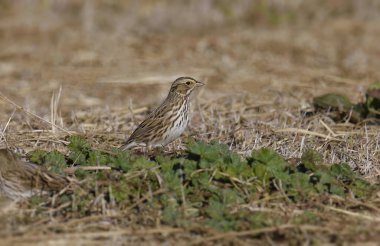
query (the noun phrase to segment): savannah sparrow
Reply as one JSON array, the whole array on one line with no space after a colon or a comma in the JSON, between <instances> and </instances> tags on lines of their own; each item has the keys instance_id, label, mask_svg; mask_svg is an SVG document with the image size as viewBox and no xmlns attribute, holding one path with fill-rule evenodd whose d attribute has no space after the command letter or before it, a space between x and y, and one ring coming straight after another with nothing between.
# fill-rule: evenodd
<instances>
[{"instance_id":1,"label":"savannah sparrow","mask_svg":"<svg viewBox=\"0 0 380 246\"><path fill-rule=\"evenodd\" d=\"M19 160L14 153L7 149L0 149L0 193L12 199L26 198L36 194L43 194L55 191L59 191L67 186L69 182L66 178L48 171L34 164Z\"/></svg>"},{"instance_id":2,"label":"savannah sparrow","mask_svg":"<svg viewBox=\"0 0 380 246\"><path fill-rule=\"evenodd\" d=\"M189 77L180 77L173 82L168 95L161 105L152 112L137 128L126 141L124 145L120 148L124 150L138 146L145 146L149 148L151 147L164 146L178 138L184 131L188 125L190 112L189 107L190 95L194 89L205 84Z\"/></svg>"}]
</instances>

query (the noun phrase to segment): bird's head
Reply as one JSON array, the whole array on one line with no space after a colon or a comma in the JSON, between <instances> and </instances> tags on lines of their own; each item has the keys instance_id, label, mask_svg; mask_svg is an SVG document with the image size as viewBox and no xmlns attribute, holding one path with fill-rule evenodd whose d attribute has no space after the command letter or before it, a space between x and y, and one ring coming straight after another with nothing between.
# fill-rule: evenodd
<instances>
[{"instance_id":1,"label":"bird's head","mask_svg":"<svg viewBox=\"0 0 380 246\"><path fill-rule=\"evenodd\" d=\"M170 93L176 93L182 96L187 96L196 88L204 85L204 83L198 81L190 77L179 77L181 78L177 78L172 84L170 91Z\"/></svg>"}]
</instances>

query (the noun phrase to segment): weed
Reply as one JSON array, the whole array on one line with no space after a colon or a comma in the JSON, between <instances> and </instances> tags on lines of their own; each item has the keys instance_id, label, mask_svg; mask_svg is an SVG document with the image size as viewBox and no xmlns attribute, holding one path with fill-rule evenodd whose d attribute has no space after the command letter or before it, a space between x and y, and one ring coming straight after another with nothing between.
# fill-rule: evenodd
<instances>
[{"instance_id":1,"label":"weed","mask_svg":"<svg viewBox=\"0 0 380 246\"><path fill-rule=\"evenodd\" d=\"M290 201L297 204L319 196L333 194L344 198L347 194L355 196L359 199L371 196L371 190L368 183L362 179L346 164L323 165L321 155L313 149L308 149L302 154L301 165L305 168L298 168L291 165L280 155L272 149L264 148L253 151L250 157L245 158L232 151L224 144L189 141L187 152L179 156L170 156L159 153L152 161L131 152L116 150L109 153L93 150L88 142L82 137L72 137L67 158L74 165L109 165L114 169L110 171L93 172L77 170L75 174L77 179L87 179L82 188L74 191L72 195L62 194L55 202L55 207L71 201L72 205L64 209L65 213L72 213L84 216L99 212L105 207L122 209L129 206L128 213L137 215L145 211L159 210L154 213L161 214L160 222L173 226L185 226L197 221L201 221L210 226L222 231L240 230L284 223L286 219L281 217L275 218L265 213L259 212L253 213L240 207L250 202L253 197L280 197L280 201ZM67 163L63 155L57 151L47 152L37 150L31 155L30 159L59 173ZM294 222L315 221L314 213L306 214L294 218ZM37 198L38 202L32 202L31 206L38 206L41 202ZM104 200L102 205L99 199Z\"/></svg>"},{"instance_id":2,"label":"weed","mask_svg":"<svg viewBox=\"0 0 380 246\"><path fill-rule=\"evenodd\" d=\"M55 150L48 152L41 150L35 150L37 151L33 151L30 155L30 159L31 161L43 166L44 167L48 170L54 172L54 173L63 174L63 169L67 167L67 162L66 164L65 156L61 153Z\"/></svg>"},{"instance_id":3,"label":"weed","mask_svg":"<svg viewBox=\"0 0 380 246\"><path fill-rule=\"evenodd\" d=\"M380 118L380 83L374 83L369 86L365 95L367 99L363 102L360 102L355 104L350 101L346 96L332 93L330 93L317 97L315 97L313 101L314 105L317 110L324 110L329 112L330 117L336 121L348 120L354 123L356 123L365 119L371 118L373 119Z\"/></svg>"}]
</instances>

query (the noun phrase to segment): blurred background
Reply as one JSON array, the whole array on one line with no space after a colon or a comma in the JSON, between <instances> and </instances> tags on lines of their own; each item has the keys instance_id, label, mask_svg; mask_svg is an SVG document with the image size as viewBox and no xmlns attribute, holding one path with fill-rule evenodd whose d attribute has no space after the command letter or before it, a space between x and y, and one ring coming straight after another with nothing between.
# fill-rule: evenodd
<instances>
[{"instance_id":1,"label":"blurred background","mask_svg":"<svg viewBox=\"0 0 380 246\"><path fill-rule=\"evenodd\" d=\"M319 0L313 1L291 0L225 0L179 1L137 0L122 1L74 0L35 0L23 1L1 0L0 5L0 80L1 92L19 104L45 117L50 117L52 94L59 95L60 113L70 115L72 111L99 108L109 108L113 109L156 104L164 97L171 82L177 77L185 75L206 81L207 85L203 91L203 99L232 93L249 92L256 101L279 101L284 103L281 98L288 98L285 104L291 107L299 107L308 102L312 96L331 91L347 93L354 102L360 100L367 84L380 79L380 0ZM13 108L1 103L2 120L9 118Z\"/></svg>"}]
</instances>

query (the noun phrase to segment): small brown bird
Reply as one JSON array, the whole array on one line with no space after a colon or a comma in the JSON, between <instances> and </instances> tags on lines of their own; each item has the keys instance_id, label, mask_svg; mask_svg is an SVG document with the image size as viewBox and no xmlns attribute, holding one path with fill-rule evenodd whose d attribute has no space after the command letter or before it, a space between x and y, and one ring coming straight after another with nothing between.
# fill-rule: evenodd
<instances>
[{"instance_id":1,"label":"small brown bird","mask_svg":"<svg viewBox=\"0 0 380 246\"><path fill-rule=\"evenodd\" d=\"M7 149L0 149L0 193L12 199L26 198L36 194L43 194L55 191L59 191L66 187L69 183L69 180L62 176L50 172L34 164L19 160L14 153Z\"/></svg>"},{"instance_id":2,"label":"small brown bird","mask_svg":"<svg viewBox=\"0 0 380 246\"><path fill-rule=\"evenodd\" d=\"M156 147L159 146L165 146L179 137L185 130L189 122L190 108L190 96L194 89L205 84L190 77L180 77L173 82L168 95L161 105L157 108L140 124L126 141L126 143L120 148L124 150L138 146Z\"/></svg>"}]
</instances>

